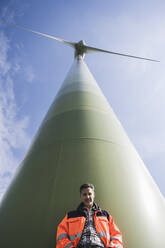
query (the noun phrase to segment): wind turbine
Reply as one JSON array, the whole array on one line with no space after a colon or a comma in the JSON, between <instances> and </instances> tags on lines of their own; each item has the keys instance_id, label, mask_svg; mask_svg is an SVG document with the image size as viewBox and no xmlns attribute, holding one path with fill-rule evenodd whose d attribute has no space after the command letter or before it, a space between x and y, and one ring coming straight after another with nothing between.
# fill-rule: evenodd
<instances>
[{"instance_id":1,"label":"wind turbine","mask_svg":"<svg viewBox=\"0 0 165 248\"><path fill-rule=\"evenodd\" d=\"M67 44L75 49L75 58L72 66L45 118L42 123L28 152L4 197L0 207L0 247L34 248L51 248L55 247L56 228L66 211L75 208L79 202L77 192L80 185L85 182L92 182L96 188L96 200L102 208L107 209L113 216L123 235L125 248L146 248L165 247L165 201L160 192L132 144L85 63L83 59L85 53L94 52L102 52L134 58L159 62L157 60L118 53L88 46L82 41L75 43L35 31L16 24L6 23Z\"/></svg>"}]
</instances>

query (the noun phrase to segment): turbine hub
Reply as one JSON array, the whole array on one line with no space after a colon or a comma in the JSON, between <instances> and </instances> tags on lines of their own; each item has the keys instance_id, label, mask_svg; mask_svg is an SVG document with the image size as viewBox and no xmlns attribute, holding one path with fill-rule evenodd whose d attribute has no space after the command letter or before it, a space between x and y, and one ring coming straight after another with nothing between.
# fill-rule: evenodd
<instances>
[{"instance_id":1,"label":"turbine hub","mask_svg":"<svg viewBox=\"0 0 165 248\"><path fill-rule=\"evenodd\" d=\"M86 45L86 44L84 40L81 40L75 44L75 58L79 56L81 56L83 59L87 50Z\"/></svg>"}]
</instances>

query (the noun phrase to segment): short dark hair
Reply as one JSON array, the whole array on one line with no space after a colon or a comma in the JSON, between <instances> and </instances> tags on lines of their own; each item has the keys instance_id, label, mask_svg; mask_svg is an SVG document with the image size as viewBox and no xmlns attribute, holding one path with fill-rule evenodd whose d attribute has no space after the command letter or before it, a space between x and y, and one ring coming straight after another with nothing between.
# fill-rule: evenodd
<instances>
[{"instance_id":1,"label":"short dark hair","mask_svg":"<svg viewBox=\"0 0 165 248\"><path fill-rule=\"evenodd\" d=\"M93 184L87 183L86 184L82 184L80 187L80 194L81 194L83 189L90 188L94 191L95 189Z\"/></svg>"}]
</instances>

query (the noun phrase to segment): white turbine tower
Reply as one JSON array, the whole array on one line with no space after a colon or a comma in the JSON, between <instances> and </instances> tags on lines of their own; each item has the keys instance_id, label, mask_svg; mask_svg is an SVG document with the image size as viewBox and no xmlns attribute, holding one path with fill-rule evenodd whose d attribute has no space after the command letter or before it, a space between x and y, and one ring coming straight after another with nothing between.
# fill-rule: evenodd
<instances>
[{"instance_id":1,"label":"white turbine tower","mask_svg":"<svg viewBox=\"0 0 165 248\"><path fill-rule=\"evenodd\" d=\"M96 52L102 52L139 59L159 62L156 60L108 51L88 46L84 41L74 43L32 30L15 24L4 22L5 23L67 44L75 49L75 57L74 62L57 95L39 129L34 141L20 167L19 171L10 185L0 206L0 247L7 248L15 247L20 248L55 248L56 227L67 210L74 209L78 202L77 190L82 183L91 181L96 187L97 191L96 200L102 208L107 209L113 216L123 235L125 248L165 248L165 202L163 197L122 127L86 65L83 59L85 53Z\"/></svg>"}]
</instances>

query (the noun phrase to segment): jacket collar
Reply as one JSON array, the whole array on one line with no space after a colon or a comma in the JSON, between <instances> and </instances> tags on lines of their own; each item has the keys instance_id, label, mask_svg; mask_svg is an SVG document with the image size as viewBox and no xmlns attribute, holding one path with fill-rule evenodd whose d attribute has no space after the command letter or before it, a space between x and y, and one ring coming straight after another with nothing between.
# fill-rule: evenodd
<instances>
[{"instance_id":1,"label":"jacket collar","mask_svg":"<svg viewBox=\"0 0 165 248\"><path fill-rule=\"evenodd\" d=\"M84 212L85 211L86 213L87 210L84 204L81 202L77 208L77 211ZM97 204L95 203L93 203L92 210L96 211L97 210L101 210Z\"/></svg>"}]
</instances>

